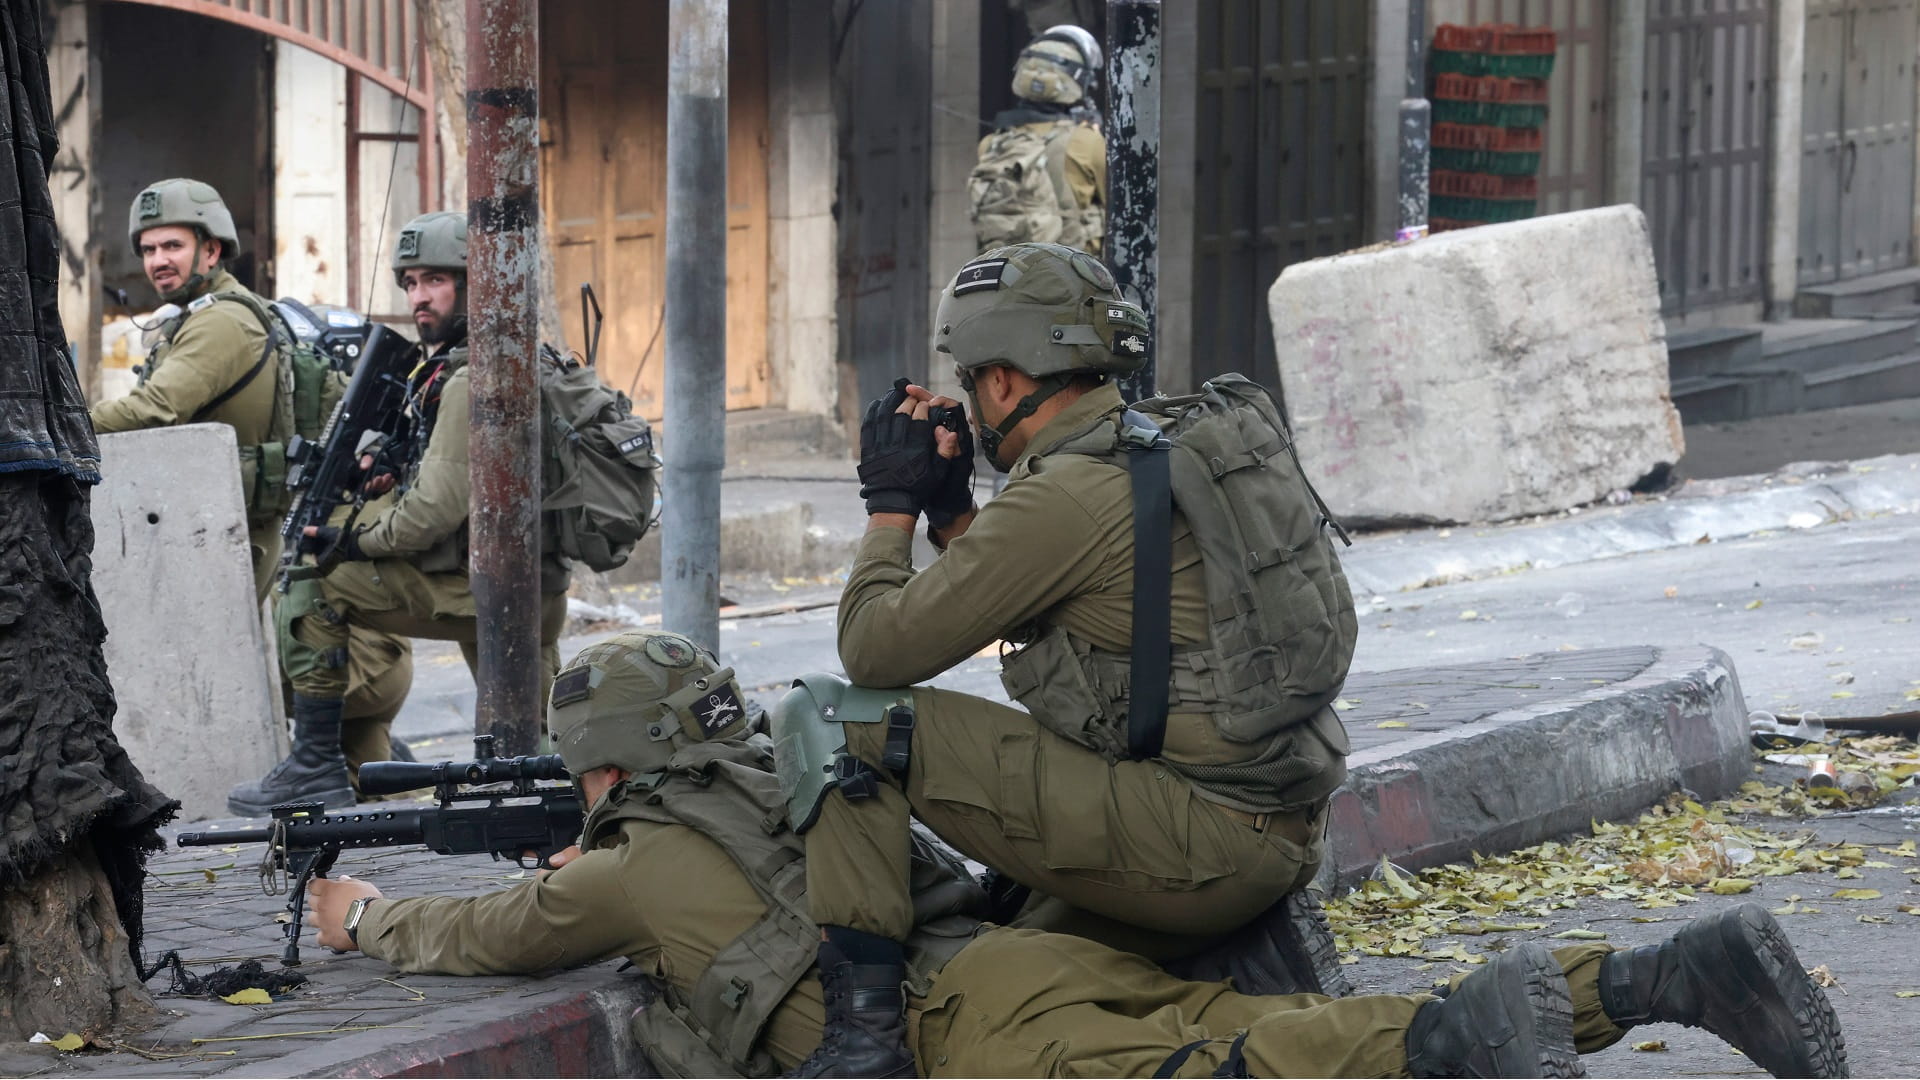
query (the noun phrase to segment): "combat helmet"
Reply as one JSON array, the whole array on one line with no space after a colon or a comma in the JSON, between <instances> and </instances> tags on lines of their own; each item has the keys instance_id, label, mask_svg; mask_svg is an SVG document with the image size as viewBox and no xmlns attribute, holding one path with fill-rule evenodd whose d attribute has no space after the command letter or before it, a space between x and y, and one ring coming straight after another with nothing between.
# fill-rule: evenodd
<instances>
[{"instance_id":1,"label":"combat helmet","mask_svg":"<svg viewBox=\"0 0 1920 1080\"><path fill-rule=\"evenodd\" d=\"M232 259L240 253L240 246L232 214L215 188L205 182L184 178L172 178L151 183L133 199L129 213L129 243L135 254L139 254L139 237L144 230L165 226L182 226L192 228L222 242L222 259Z\"/></svg>"},{"instance_id":2,"label":"combat helmet","mask_svg":"<svg viewBox=\"0 0 1920 1080\"><path fill-rule=\"evenodd\" d=\"M551 693L548 717L553 744L574 777L594 768L613 766L640 775L663 772L676 752L698 742L745 737L751 727L746 702L731 668L721 668L713 655L681 635L657 631L629 631L584 649L555 679Z\"/></svg>"},{"instance_id":3,"label":"combat helmet","mask_svg":"<svg viewBox=\"0 0 1920 1080\"><path fill-rule=\"evenodd\" d=\"M1110 270L1092 255L1055 243L1023 243L991 250L964 265L943 292L936 314L935 350L952 356L961 374L961 385L973 399L974 415L981 415L971 373L986 365L1007 365L1041 384L995 427L981 424L980 443L996 468L1007 469L998 458L999 444L1011 430L1078 375L1091 374L1106 378L1134 374L1145 366L1152 350L1146 312L1123 297Z\"/></svg>"},{"instance_id":4,"label":"combat helmet","mask_svg":"<svg viewBox=\"0 0 1920 1080\"><path fill-rule=\"evenodd\" d=\"M435 211L415 217L400 230L393 256L392 267L397 285L407 269L420 268L454 270L464 273L468 265L467 239L468 221L466 213L455 211Z\"/></svg>"},{"instance_id":5,"label":"combat helmet","mask_svg":"<svg viewBox=\"0 0 1920 1080\"><path fill-rule=\"evenodd\" d=\"M1073 24L1060 24L1046 30L1021 52L1015 66L1012 87L1015 96L1028 101L1072 106L1094 93L1103 61L1100 46L1088 31Z\"/></svg>"}]
</instances>

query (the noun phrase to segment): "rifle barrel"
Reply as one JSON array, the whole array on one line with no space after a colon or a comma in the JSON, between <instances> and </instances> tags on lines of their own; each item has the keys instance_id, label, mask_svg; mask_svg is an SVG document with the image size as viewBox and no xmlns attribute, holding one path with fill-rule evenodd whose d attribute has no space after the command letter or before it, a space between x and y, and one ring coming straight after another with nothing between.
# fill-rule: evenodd
<instances>
[{"instance_id":1,"label":"rifle barrel","mask_svg":"<svg viewBox=\"0 0 1920 1080\"><path fill-rule=\"evenodd\" d=\"M265 842L270 839L271 830L266 828L180 833L177 838L177 847L209 846L233 843L252 843Z\"/></svg>"}]
</instances>

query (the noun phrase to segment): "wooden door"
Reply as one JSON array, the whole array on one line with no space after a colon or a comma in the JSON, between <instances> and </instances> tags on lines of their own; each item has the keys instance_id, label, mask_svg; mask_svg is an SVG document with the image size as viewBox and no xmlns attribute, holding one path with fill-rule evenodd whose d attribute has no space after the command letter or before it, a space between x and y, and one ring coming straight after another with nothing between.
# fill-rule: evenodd
<instances>
[{"instance_id":1,"label":"wooden door","mask_svg":"<svg viewBox=\"0 0 1920 1080\"><path fill-rule=\"evenodd\" d=\"M578 316L578 286L592 282L608 318L599 352L603 380L631 395L637 411L657 420L663 413L666 191L667 7L665 0L547 0L541 7L541 85L542 196L569 347L584 348ZM737 0L730 6L729 107L727 406L729 410L767 405L767 131L765 0Z\"/></svg>"}]
</instances>

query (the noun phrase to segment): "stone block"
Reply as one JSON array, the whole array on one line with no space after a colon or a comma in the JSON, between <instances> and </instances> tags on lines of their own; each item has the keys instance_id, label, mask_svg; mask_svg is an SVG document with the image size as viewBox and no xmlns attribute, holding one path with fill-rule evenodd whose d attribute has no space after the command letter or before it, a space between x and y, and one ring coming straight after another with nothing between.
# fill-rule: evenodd
<instances>
[{"instance_id":1,"label":"stone block","mask_svg":"<svg viewBox=\"0 0 1920 1080\"><path fill-rule=\"evenodd\" d=\"M1357 522L1471 522L1507 519L1579 506L1634 483L1659 464L1678 462L1684 446L1679 417L1670 400L1664 330L1646 221L1634 206L1617 206L1441 234L1409 244L1385 245L1289 266L1271 288L1269 302L1282 388L1307 472L1337 516Z\"/></svg>"},{"instance_id":2,"label":"stone block","mask_svg":"<svg viewBox=\"0 0 1920 1080\"><path fill-rule=\"evenodd\" d=\"M264 659L268 645L254 594L233 430L225 425L203 424L101 436L103 482L94 492L94 584L108 631L105 654L118 708L114 727L122 745L149 780L182 803L185 820L225 815L228 788L264 774L286 751L286 734L276 719Z\"/></svg>"}]
</instances>

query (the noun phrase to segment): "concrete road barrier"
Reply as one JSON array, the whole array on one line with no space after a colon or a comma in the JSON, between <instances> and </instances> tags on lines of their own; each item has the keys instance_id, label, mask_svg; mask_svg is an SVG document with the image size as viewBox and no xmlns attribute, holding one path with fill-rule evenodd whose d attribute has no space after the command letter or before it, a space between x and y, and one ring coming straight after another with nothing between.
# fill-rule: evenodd
<instances>
[{"instance_id":1,"label":"concrete road barrier","mask_svg":"<svg viewBox=\"0 0 1920 1080\"><path fill-rule=\"evenodd\" d=\"M119 709L114 722L117 737L148 780L182 803L186 820L226 815L226 794L232 785L261 776L287 751L284 728L276 721L264 658L268 645L256 605L233 431L225 425L205 424L101 436L103 481L94 494L94 584L108 632L104 653Z\"/></svg>"},{"instance_id":2,"label":"concrete road barrier","mask_svg":"<svg viewBox=\"0 0 1920 1080\"><path fill-rule=\"evenodd\" d=\"M1510 519L1585 504L1632 484L1660 464L1678 462L1684 446L1679 416L1671 403L1663 322L1645 218L1634 206L1617 206L1441 234L1408 244L1388 245L1289 266L1269 292L1282 390L1309 475L1336 514L1358 523L1410 522L1457 523Z\"/></svg>"}]
</instances>

